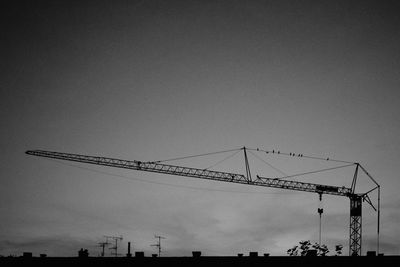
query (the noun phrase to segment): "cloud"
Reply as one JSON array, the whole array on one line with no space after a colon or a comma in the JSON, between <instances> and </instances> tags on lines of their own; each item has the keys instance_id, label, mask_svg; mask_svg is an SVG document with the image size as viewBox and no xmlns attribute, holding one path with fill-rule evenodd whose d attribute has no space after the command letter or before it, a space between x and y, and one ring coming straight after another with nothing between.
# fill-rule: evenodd
<instances>
[{"instance_id":1,"label":"cloud","mask_svg":"<svg viewBox=\"0 0 400 267\"><path fill-rule=\"evenodd\" d=\"M310 239L316 231L317 221L313 219L301 208L294 211L283 212L279 209L272 209L264 203L259 201L251 201L258 199L247 196L248 204L240 198L222 198L217 202L203 200L199 209L188 211L187 207L175 208L171 215L167 210L162 220L157 224L153 224L153 230L156 228L162 230L164 235L168 237L165 243L167 247L167 253L183 253L186 257L190 251L201 250L212 255L229 255L251 251L268 252L274 254L284 254L286 250L299 241L305 239ZM197 206L192 203L187 206Z\"/></svg>"},{"instance_id":2,"label":"cloud","mask_svg":"<svg viewBox=\"0 0 400 267\"><path fill-rule=\"evenodd\" d=\"M8 239L0 241L0 253L5 256L8 255L15 255L19 256L24 252L32 252L35 256L39 256L39 254L46 254L49 256L77 256L79 248L87 248L91 253L95 253L95 249L94 245L96 244L95 240L79 238L79 237L74 238L70 236L62 235L53 235L51 236L41 236L26 238L16 238L12 240Z\"/></svg>"}]
</instances>

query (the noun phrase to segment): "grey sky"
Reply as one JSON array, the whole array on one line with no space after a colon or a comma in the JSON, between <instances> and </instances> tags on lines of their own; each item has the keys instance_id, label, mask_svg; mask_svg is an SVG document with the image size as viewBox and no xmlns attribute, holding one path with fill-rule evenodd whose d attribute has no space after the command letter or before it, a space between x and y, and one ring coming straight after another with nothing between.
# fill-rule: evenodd
<instances>
[{"instance_id":1,"label":"grey sky","mask_svg":"<svg viewBox=\"0 0 400 267\"><path fill-rule=\"evenodd\" d=\"M288 248L303 239L317 240L317 195L240 186L193 179L77 165L79 168L25 155L25 149L42 149L136 160L157 160L247 146L301 153L361 162L382 186L382 252L389 254L399 253L399 183L397 174L400 126L399 111L400 32L399 3L393 1L150 1L104 1L71 3L60 1L17 2L2 6L1 121L0 211L3 215L0 231L0 254L20 253L24 251L73 256L83 245L95 256L100 251L95 245L106 235L124 235L124 244L131 239L136 249L151 253L154 233L166 236L166 255L190 255L192 250L200 250L209 255L230 255L253 250L283 255ZM348 245L348 199L325 197L324 243ZM289 174L333 165L265 156L267 160ZM365 204L364 223L364 251L375 249L376 215ZM304 179L308 181L350 186L351 171ZM229 165L215 167L238 172L244 172L238 157ZM271 168L264 166L253 170L256 175L277 175ZM184 161L184 165L211 164L222 158L212 158L210 162ZM367 177L360 177L360 185L369 188Z\"/></svg>"}]
</instances>

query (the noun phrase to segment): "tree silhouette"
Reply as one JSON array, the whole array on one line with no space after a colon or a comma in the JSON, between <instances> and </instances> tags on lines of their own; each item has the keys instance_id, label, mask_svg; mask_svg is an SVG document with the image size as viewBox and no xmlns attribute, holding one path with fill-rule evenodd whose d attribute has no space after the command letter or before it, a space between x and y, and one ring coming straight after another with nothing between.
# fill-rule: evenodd
<instances>
[{"instance_id":1,"label":"tree silhouette","mask_svg":"<svg viewBox=\"0 0 400 267\"><path fill-rule=\"evenodd\" d=\"M336 245L335 248L336 255L334 256L340 256L342 253L343 246L340 244L338 245Z\"/></svg>"},{"instance_id":2,"label":"tree silhouette","mask_svg":"<svg viewBox=\"0 0 400 267\"><path fill-rule=\"evenodd\" d=\"M312 247L317 251L317 255L320 256L325 256L329 253L329 249L328 248L325 244L321 245L320 245L317 243L315 243Z\"/></svg>"},{"instance_id":3,"label":"tree silhouette","mask_svg":"<svg viewBox=\"0 0 400 267\"><path fill-rule=\"evenodd\" d=\"M287 254L290 256L307 256L311 249L316 251L317 256L327 256L330 251L329 251L328 247L324 244L321 245L317 243L311 245L311 242L308 240L304 240L299 242L299 244L288 250L287 249ZM342 253L343 246L339 244L335 246L335 256L340 256Z\"/></svg>"}]
</instances>

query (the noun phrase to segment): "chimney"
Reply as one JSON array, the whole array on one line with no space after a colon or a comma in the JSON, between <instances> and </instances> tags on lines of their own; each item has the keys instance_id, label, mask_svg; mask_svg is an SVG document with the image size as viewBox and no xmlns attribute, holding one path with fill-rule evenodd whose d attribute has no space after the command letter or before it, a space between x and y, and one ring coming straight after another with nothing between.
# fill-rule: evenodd
<instances>
[{"instance_id":1,"label":"chimney","mask_svg":"<svg viewBox=\"0 0 400 267\"><path fill-rule=\"evenodd\" d=\"M128 252L126 256L129 257L131 257L132 256L131 251L131 244L132 243L128 242Z\"/></svg>"},{"instance_id":2,"label":"chimney","mask_svg":"<svg viewBox=\"0 0 400 267\"><path fill-rule=\"evenodd\" d=\"M367 251L367 254L365 255L370 256L376 256L376 251Z\"/></svg>"},{"instance_id":3,"label":"chimney","mask_svg":"<svg viewBox=\"0 0 400 267\"><path fill-rule=\"evenodd\" d=\"M144 252L142 252L136 251L135 253L135 257L139 258L143 258L144 256Z\"/></svg>"},{"instance_id":4,"label":"chimney","mask_svg":"<svg viewBox=\"0 0 400 267\"><path fill-rule=\"evenodd\" d=\"M201 255L201 251L192 251L192 256L195 258L199 258Z\"/></svg>"},{"instance_id":5,"label":"chimney","mask_svg":"<svg viewBox=\"0 0 400 267\"><path fill-rule=\"evenodd\" d=\"M249 257L258 257L258 252L249 252Z\"/></svg>"},{"instance_id":6,"label":"chimney","mask_svg":"<svg viewBox=\"0 0 400 267\"><path fill-rule=\"evenodd\" d=\"M26 258L32 258L32 252L23 252L23 257Z\"/></svg>"}]
</instances>

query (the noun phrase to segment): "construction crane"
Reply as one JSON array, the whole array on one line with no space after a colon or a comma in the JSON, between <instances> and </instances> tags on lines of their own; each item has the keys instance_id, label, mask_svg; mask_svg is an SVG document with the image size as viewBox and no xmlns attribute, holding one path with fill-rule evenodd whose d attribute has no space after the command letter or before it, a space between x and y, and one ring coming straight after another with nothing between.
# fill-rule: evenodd
<instances>
[{"instance_id":1,"label":"construction crane","mask_svg":"<svg viewBox=\"0 0 400 267\"><path fill-rule=\"evenodd\" d=\"M310 183L288 180L286 178L294 177L295 175L277 178L262 177L257 174L256 179L252 179L247 155L247 151L257 150L267 153L276 153L281 155L294 156L317 159L322 159L301 154L283 153L279 151L269 151L243 147L238 150L243 150L245 162L246 175L241 174L203 169L181 166L165 164L160 161L145 162L133 160L134 161L113 158L66 153L38 150L28 150L25 154L36 156L69 161L127 169L188 177L256 186L260 186L283 189L309 192L316 193L320 195L325 194L339 196L348 197L350 201L350 226L349 249L349 255L354 256L361 256L362 234L362 202L365 201L377 212L377 250L379 254L380 208L380 186L361 164L357 163L352 163L348 166L352 165L356 166L351 186L350 188ZM361 170L375 183L376 187L364 193L355 193L358 171ZM372 203L368 194L375 190L378 190L378 198L377 209ZM235 151L235 149L205 154L195 156L201 156L208 155L230 151ZM336 161L331 159L327 158L323 160ZM318 210L321 216L322 210Z\"/></svg>"}]
</instances>

